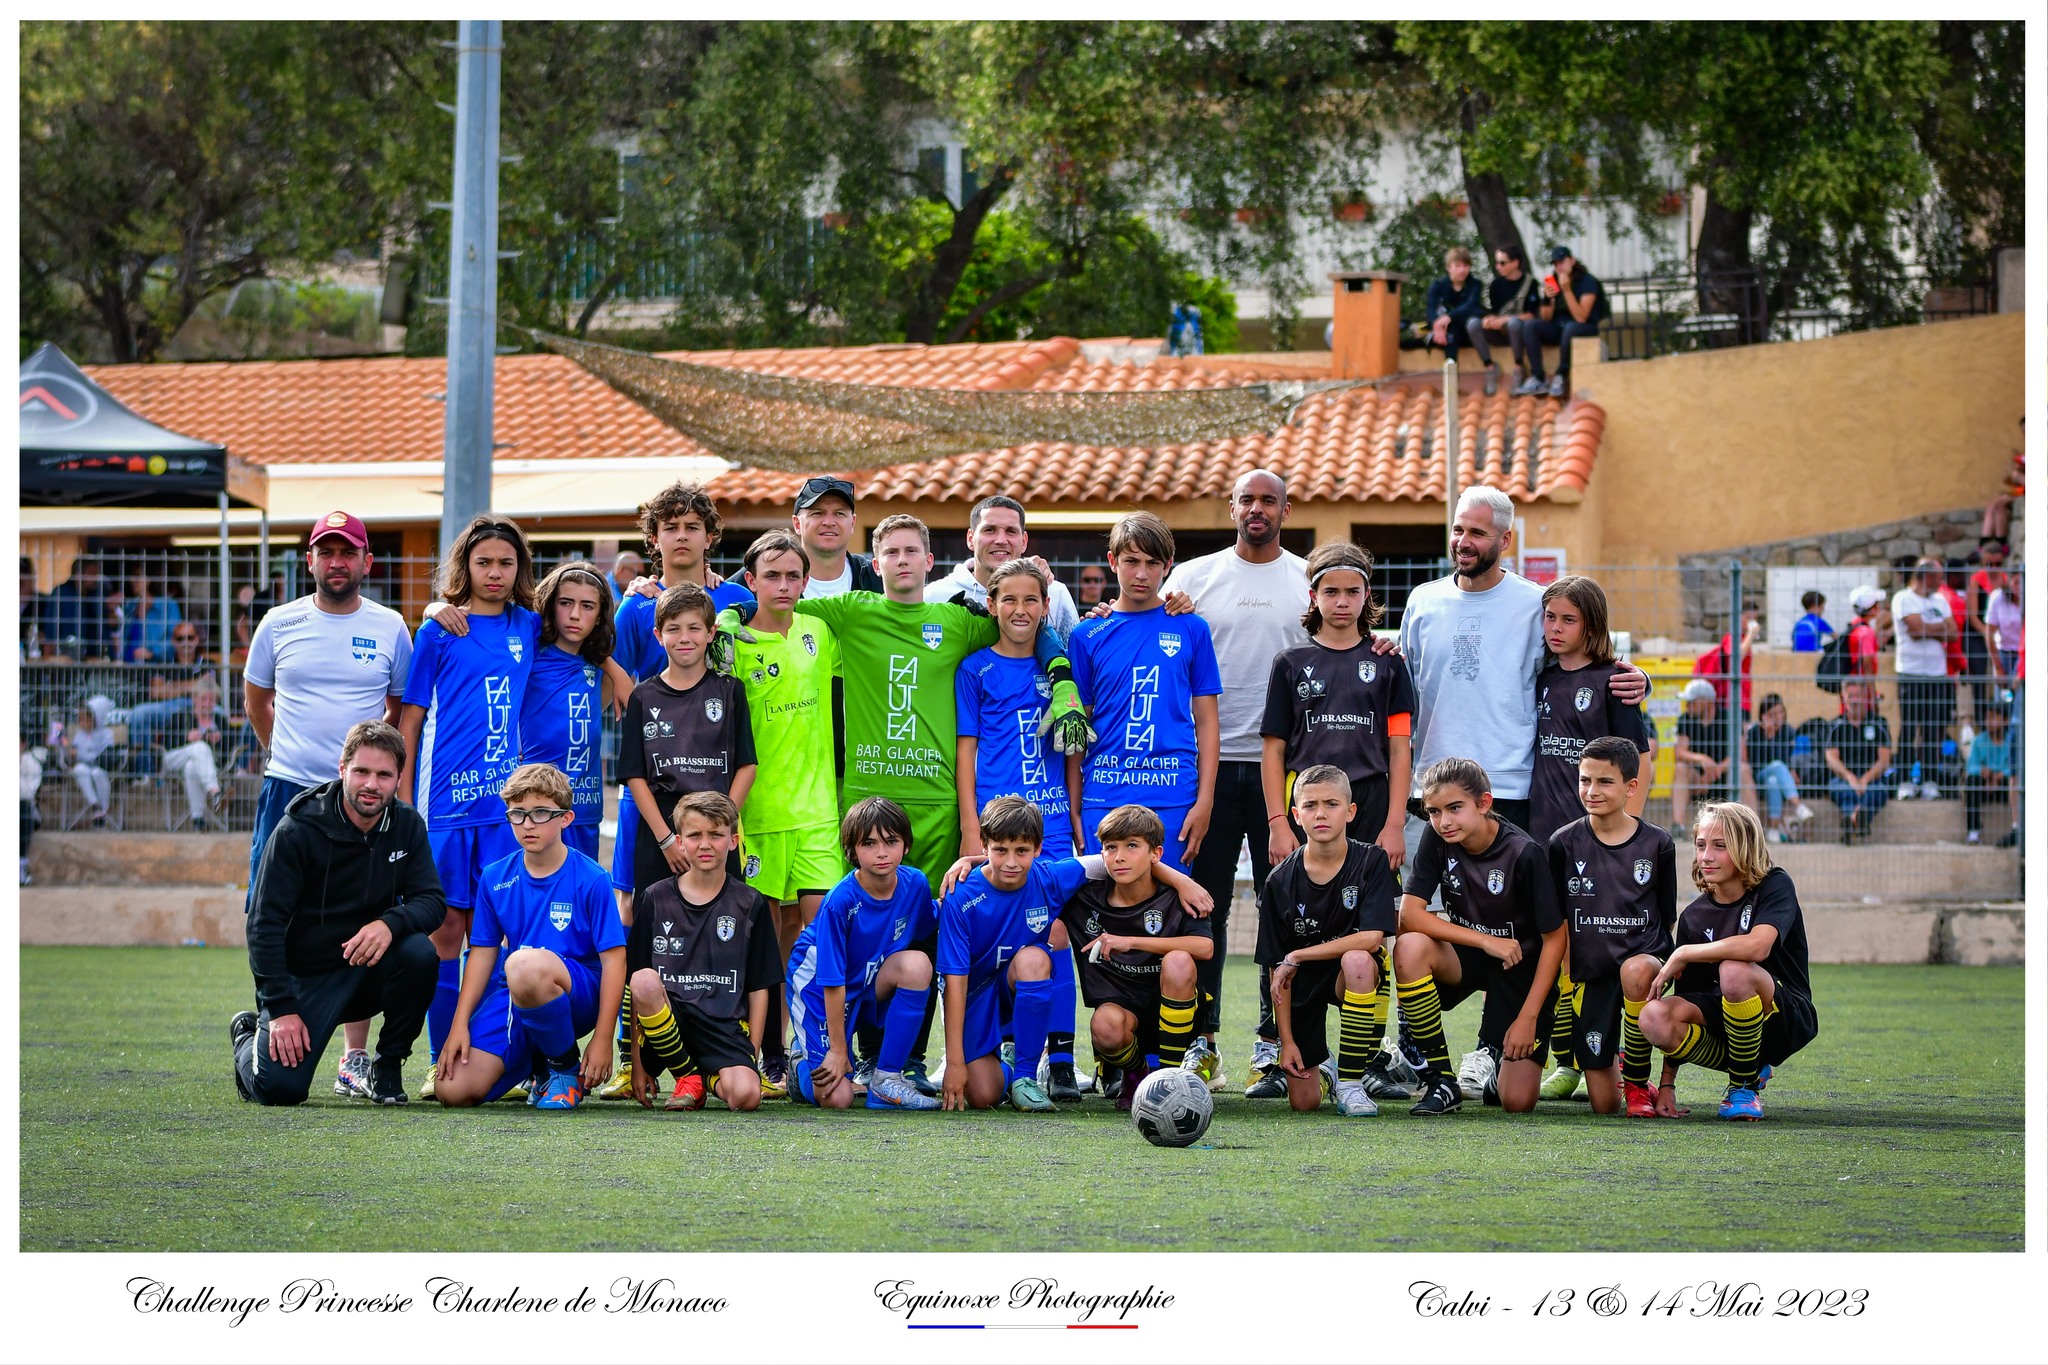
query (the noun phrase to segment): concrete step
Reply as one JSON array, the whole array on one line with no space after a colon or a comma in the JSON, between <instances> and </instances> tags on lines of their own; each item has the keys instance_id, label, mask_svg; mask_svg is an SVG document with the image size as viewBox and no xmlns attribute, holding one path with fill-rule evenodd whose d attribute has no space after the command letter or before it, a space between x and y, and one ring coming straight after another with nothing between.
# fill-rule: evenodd
<instances>
[{"instance_id":1,"label":"concrete step","mask_svg":"<svg viewBox=\"0 0 2048 1365\"><path fill-rule=\"evenodd\" d=\"M107 886L180 885L217 889L226 886L245 887L248 880L249 837L248 833L171 833L131 830L120 833L36 833L30 845L30 866L37 883L47 886Z\"/></svg>"},{"instance_id":2,"label":"concrete step","mask_svg":"<svg viewBox=\"0 0 2048 1365\"><path fill-rule=\"evenodd\" d=\"M1852 845L1816 843L1770 845L1771 860L1790 874L1801 893L1802 904L1877 900L1886 903L1922 901L1947 903L2008 900L2021 893L2018 849L1939 843L1932 844ZM1691 848L1680 842L1678 854L1681 905L1691 896Z\"/></svg>"},{"instance_id":3,"label":"concrete step","mask_svg":"<svg viewBox=\"0 0 2048 1365\"><path fill-rule=\"evenodd\" d=\"M1905 843L1909 844L1962 843L1965 833L1964 805L1960 799L1892 801L1878 814L1873 829L1872 844ZM1804 829L1806 842L1837 840L1841 831L1840 812L1822 786L1801 793L1815 817ZM1985 807L1983 823L1989 839L1995 840L2012 826L2011 808L1992 804ZM1646 803L1645 817L1668 828L1671 824L1669 800L1661 797ZM1759 801L1757 808L1761 814L1766 807Z\"/></svg>"}]
</instances>

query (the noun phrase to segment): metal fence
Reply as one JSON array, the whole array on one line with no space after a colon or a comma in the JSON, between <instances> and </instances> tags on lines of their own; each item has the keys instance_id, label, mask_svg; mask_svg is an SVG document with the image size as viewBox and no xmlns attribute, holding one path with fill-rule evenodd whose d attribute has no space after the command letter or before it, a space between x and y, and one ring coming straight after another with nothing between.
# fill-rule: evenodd
<instances>
[{"instance_id":1,"label":"metal fence","mask_svg":"<svg viewBox=\"0 0 2048 1365\"><path fill-rule=\"evenodd\" d=\"M1878 675L1850 684L1859 718L1866 708L1891 750L1871 784L1882 793L1861 837L1844 844L1845 776L1829 761L1829 741L1849 702L1816 682L1817 654L1789 648L1800 595L1809 586L1827 593L1826 619L1843 627L1852 579L1891 593L1904 584L1891 565L1860 566L1724 566L1717 570L1571 566L1603 583L1617 644L1653 681L1647 709L1657 734L1646 817L1673 826L1702 800L1734 796L1764 813L1805 896L1815 900L1990 900L2019 898L2024 777L2021 693L2011 654L1971 649L1931 716L1906 715L1887 637ZM63 749L88 699L103 698L117 742L98 760L117 797L108 822L123 829L189 827L182 790L163 773L166 754L187 742L191 703L166 694L208 660L220 681L221 740L212 747L225 799L217 821L229 829L249 829L264 756L243 715L239 649L222 669L212 621L215 550L107 551L98 568L101 583L129 582L145 569L155 580L97 608L107 614L97 644L62 630L93 610L25 599L20 736L50 755L39 807L44 829L76 825L86 813L85 788L68 776ZM1387 606L1382 630L1397 631L1411 590L1446 573L1443 561L1388 561L1375 569L1375 595ZM373 593L397 604L407 583L424 583L432 564L395 558L379 562ZM1737 680L1711 652L1735 621L1755 618L1757 632ZM548 542L538 549L543 565L586 554L591 546ZM188 617L150 610L182 578ZM1052 568L1078 597L1079 569L1098 561L1062 557ZM167 636L196 634L159 655L149 642L152 622ZM1714 692L1712 702L1686 702L1683 692L1698 677ZM241 609L258 618L268 600L238 592ZM238 589L255 586L257 565L251 554L235 561L251 575ZM287 600L306 586L287 571L280 588ZM713 566L729 576L740 568L734 555L719 555ZM150 653L113 659L123 643ZM617 752L608 724L606 762ZM93 576L73 566L70 581Z\"/></svg>"}]
</instances>

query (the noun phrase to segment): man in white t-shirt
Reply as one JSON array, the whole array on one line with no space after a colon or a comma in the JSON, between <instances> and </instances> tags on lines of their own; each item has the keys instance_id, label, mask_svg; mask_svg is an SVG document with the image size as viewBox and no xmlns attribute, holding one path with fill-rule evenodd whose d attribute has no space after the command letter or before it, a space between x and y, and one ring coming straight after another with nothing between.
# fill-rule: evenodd
<instances>
[{"instance_id":1,"label":"man in white t-shirt","mask_svg":"<svg viewBox=\"0 0 2048 1365\"><path fill-rule=\"evenodd\" d=\"M796 496L791 524L810 559L810 574L803 596L807 598L831 597L853 590L882 592L883 582L867 556L849 550L856 528L854 485L841 477L823 476L807 479Z\"/></svg>"},{"instance_id":2,"label":"man in white t-shirt","mask_svg":"<svg viewBox=\"0 0 2048 1365\"><path fill-rule=\"evenodd\" d=\"M1265 695L1274 655L1308 640L1301 619L1311 599L1304 558L1282 549L1279 535L1290 509L1284 478L1256 468L1240 476L1229 495L1229 512L1238 536L1230 548L1178 564L1165 585L1166 593L1184 593L1210 628L1222 684L1218 700L1220 748L1210 823L1190 873L1216 903L1210 924L1217 945L1225 944L1240 850L1248 844L1255 898L1269 873L1268 822L1261 773ZM1229 1085L1214 1043L1220 1018L1224 951L1196 965L1203 1001L1184 1065L1217 1090ZM1255 1044L1254 1072L1267 1065L1266 1045ZM1262 988L1262 1016L1271 1008Z\"/></svg>"},{"instance_id":3,"label":"man in white t-shirt","mask_svg":"<svg viewBox=\"0 0 2048 1365\"><path fill-rule=\"evenodd\" d=\"M1892 597L1892 613L1896 629L1895 669L1898 679L1901 720L1897 761L1901 782L1897 799L1906 800L1916 796L1912 773L1917 762L1921 780L1916 793L1927 800L1942 796L1936 777L1947 731L1954 718L1955 690L1947 668L1947 641L1958 633L1959 625L1940 588L1944 566L1934 558L1917 560L1910 583Z\"/></svg>"},{"instance_id":4,"label":"man in white t-shirt","mask_svg":"<svg viewBox=\"0 0 2048 1365\"><path fill-rule=\"evenodd\" d=\"M244 677L245 711L268 756L251 839L250 886L254 887L265 846L290 801L308 789L334 780L349 729L359 722L376 719L395 724L412 652L412 638L400 613L362 598L359 590L373 562L363 521L339 510L315 521L305 557L316 591L266 612L251 640ZM345 1028L346 1042L337 1092L369 1096L367 1021L350 1021Z\"/></svg>"},{"instance_id":5,"label":"man in white t-shirt","mask_svg":"<svg viewBox=\"0 0 2048 1365\"><path fill-rule=\"evenodd\" d=\"M1026 557L1028 541L1023 505L1008 496L998 495L982 498L970 510L966 537L971 555L944 578L925 585L926 602L946 602L962 596L974 605L986 608L989 585L995 570L1008 562ZM1079 613L1065 585L1052 579L1046 623L1063 642L1079 622Z\"/></svg>"}]
</instances>

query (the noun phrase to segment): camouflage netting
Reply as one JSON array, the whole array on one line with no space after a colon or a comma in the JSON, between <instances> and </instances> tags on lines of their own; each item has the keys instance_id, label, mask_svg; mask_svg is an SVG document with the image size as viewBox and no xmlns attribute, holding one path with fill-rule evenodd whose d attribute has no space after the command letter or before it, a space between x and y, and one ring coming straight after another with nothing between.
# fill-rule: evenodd
<instances>
[{"instance_id":1,"label":"camouflage netting","mask_svg":"<svg viewBox=\"0 0 2048 1365\"><path fill-rule=\"evenodd\" d=\"M1037 443L1059 443L1110 448L1149 449L1248 435L1284 426L1303 399L1318 392L1359 386L1361 381L1274 382L1232 387L1139 392L982 391L884 386L795 378L685 362L539 332L527 332L537 344L563 355L715 453L740 464L799 473L874 467Z\"/></svg>"}]
</instances>

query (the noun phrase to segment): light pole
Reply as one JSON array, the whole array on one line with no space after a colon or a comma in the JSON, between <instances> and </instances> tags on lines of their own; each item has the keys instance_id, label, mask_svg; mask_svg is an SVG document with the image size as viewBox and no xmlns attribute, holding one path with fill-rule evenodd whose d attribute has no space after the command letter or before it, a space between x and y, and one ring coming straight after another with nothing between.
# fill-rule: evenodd
<instances>
[{"instance_id":1,"label":"light pole","mask_svg":"<svg viewBox=\"0 0 2048 1365\"><path fill-rule=\"evenodd\" d=\"M443 501L440 541L444 553L472 517L490 508L493 440L493 383L497 325L496 297L499 146L499 103L502 37L502 21L461 21L459 28L453 213L449 283Z\"/></svg>"}]
</instances>

